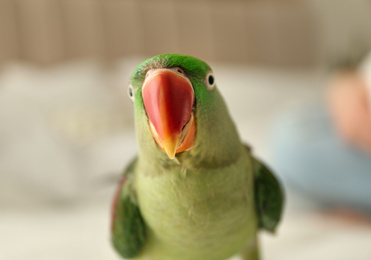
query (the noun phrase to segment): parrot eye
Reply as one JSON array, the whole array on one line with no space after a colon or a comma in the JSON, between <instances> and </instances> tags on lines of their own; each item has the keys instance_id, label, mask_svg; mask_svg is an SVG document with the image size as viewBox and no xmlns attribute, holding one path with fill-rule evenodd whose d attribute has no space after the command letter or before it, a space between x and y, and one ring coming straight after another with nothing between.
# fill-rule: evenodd
<instances>
[{"instance_id":1,"label":"parrot eye","mask_svg":"<svg viewBox=\"0 0 371 260\"><path fill-rule=\"evenodd\" d=\"M211 75L209 75L208 80L209 85L213 85L214 83L214 77Z\"/></svg>"},{"instance_id":2,"label":"parrot eye","mask_svg":"<svg viewBox=\"0 0 371 260\"><path fill-rule=\"evenodd\" d=\"M209 90L213 90L215 87L216 86L215 79L212 72L210 72L212 71L208 72L206 79L206 85Z\"/></svg>"},{"instance_id":3,"label":"parrot eye","mask_svg":"<svg viewBox=\"0 0 371 260\"><path fill-rule=\"evenodd\" d=\"M130 99L134 102L134 96L133 89L131 85L131 83L128 88L128 94Z\"/></svg>"}]
</instances>

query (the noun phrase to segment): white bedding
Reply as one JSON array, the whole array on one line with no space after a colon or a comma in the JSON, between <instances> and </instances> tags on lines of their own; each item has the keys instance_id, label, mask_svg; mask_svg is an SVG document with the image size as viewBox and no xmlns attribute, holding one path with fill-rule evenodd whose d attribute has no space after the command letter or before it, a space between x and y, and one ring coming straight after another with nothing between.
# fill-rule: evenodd
<instances>
[{"instance_id":1,"label":"white bedding","mask_svg":"<svg viewBox=\"0 0 371 260\"><path fill-rule=\"evenodd\" d=\"M141 60L133 59L118 64L113 71L106 73L96 64L88 62L69 64L54 69L39 69L21 64L14 64L6 68L0 75L0 206L0 260L44 260L117 259L109 243L109 225L110 197L113 193L115 180L123 167L136 151L132 118L131 102L126 96L126 89L131 71ZM326 74L310 71L285 70L254 68L238 65L211 64L214 68L217 84L224 95L242 138L253 146L256 153L269 163L267 140L270 125L279 113L294 103L304 103L320 97L327 78ZM277 236L263 234L262 241L264 259L282 260L331 259L371 259L371 229L369 225L346 223L329 218L310 210L294 197L289 196L286 216Z\"/></svg>"}]
</instances>

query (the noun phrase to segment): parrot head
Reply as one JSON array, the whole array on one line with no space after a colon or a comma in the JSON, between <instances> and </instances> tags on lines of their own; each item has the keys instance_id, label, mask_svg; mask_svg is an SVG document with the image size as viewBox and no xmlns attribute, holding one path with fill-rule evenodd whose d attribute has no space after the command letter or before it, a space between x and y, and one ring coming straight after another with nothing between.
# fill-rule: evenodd
<instances>
[{"instance_id":1,"label":"parrot head","mask_svg":"<svg viewBox=\"0 0 371 260\"><path fill-rule=\"evenodd\" d=\"M139 144L139 153L147 151L156 154L161 154L162 159L172 160L176 157L188 156L200 158L207 154L213 154L220 148L224 152L228 151L228 146L234 145L234 141L238 138L234 126L229 116L223 100L216 87L216 81L211 68L204 62L191 56L176 54L164 54L150 58L139 65L132 75L128 93L134 104L137 137ZM230 140L231 144L222 146L223 138Z\"/></svg>"}]
</instances>

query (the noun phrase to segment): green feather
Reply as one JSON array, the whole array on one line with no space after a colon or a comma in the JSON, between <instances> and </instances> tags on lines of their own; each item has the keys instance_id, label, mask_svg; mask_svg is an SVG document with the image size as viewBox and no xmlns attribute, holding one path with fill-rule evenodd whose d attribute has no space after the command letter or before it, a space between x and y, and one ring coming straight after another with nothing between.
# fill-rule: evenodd
<instances>
[{"instance_id":1,"label":"green feather","mask_svg":"<svg viewBox=\"0 0 371 260\"><path fill-rule=\"evenodd\" d=\"M145 241L145 233L146 235L145 225L138 207L133 201L133 194L130 186L131 182L132 174L134 170L136 159L134 159L125 171L123 177L122 187L119 187L118 197L114 206L114 211L112 233L112 242L114 247L121 256L125 258L131 258L137 255L140 251Z\"/></svg>"},{"instance_id":2,"label":"green feather","mask_svg":"<svg viewBox=\"0 0 371 260\"><path fill-rule=\"evenodd\" d=\"M262 163L255 159L254 161L255 175L255 197L256 209L258 214L259 222L259 226L267 231L274 232L280 220L282 214L284 198L284 194L282 189L278 181L269 169Z\"/></svg>"},{"instance_id":3,"label":"green feather","mask_svg":"<svg viewBox=\"0 0 371 260\"><path fill-rule=\"evenodd\" d=\"M140 64L131 76L131 84L133 88L136 133L138 144L138 159L129 171L130 181L123 191L115 222L117 226L113 241L116 249L124 256L139 260L149 259L154 260L223 260L239 253L245 259L255 260L259 259L257 232L260 227L273 231L277 225L282 211L283 196L278 182L268 169L252 157L250 151L246 149L242 143L222 97L217 87L211 90L207 86L207 76L212 70L205 62L190 56L175 54L162 54L154 57ZM142 86L149 69L181 67L192 84L195 95L194 113L196 124L196 136L193 148L188 151L178 153L172 161L156 143L151 133L142 97Z\"/></svg>"}]
</instances>

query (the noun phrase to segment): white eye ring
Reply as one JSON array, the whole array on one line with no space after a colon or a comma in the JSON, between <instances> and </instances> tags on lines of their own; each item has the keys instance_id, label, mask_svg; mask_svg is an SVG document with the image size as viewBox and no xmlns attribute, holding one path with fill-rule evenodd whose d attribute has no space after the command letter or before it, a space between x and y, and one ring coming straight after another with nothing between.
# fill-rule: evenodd
<instances>
[{"instance_id":1,"label":"white eye ring","mask_svg":"<svg viewBox=\"0 0 371 260\"><path fill-rule=\"evenodd\" d=\"M209 71L206 76L206 81L205 79L206 86L209 90L213 90L214 89L216 85L215 78L212 71Z\"/></svg>"},{"instance_id":2,"label":"white eye ring","mask_svg":"<svg viewBox=\"0 0 371 260\"><path fill-rule=\"evenodd\" d=\"M133 88L131 84L130 84L128 88L128 94L129 98L133 101L131 102L134 102L135 97Z\"/></svg>"}]
</instances>

